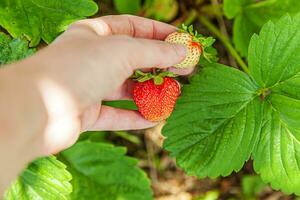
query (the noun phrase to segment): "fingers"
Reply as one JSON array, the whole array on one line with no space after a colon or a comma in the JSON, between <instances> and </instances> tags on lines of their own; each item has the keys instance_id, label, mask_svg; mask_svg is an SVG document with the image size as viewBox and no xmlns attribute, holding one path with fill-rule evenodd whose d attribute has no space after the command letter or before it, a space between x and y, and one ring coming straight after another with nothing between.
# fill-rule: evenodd
<instances>
[{"instance_id":1,"label":"fingers","mask_svg":"<svg viewBox=\"0 0 300 200\"><path fill-rule=\"evenodd\" d=\"M115 91L114 91L108 96L103 99L107 101L120 100L128 100L132 99L132 94L134 83L134 81L130 79L128 79L122 86ZM191 74L193 72L194 68L183 69L179 69L172 67L168 69L168 70L173 72L178 75L182 75L182 76ZM148 72L150 70L149 68Z\"/></svg>"},{"instance_id":2,"label":"fingers","mask_svg":"<svg viewBox=\"0 0 300 200\"><path fill-rule=\"evenodd\" d=\"M97 103L95 104L90 106L84 111L80 117L81 125L81 131L84 132L88 130L88 129L94 125L97 120L98 119L101 108L101 103Z\"/></svg>"},{"instance_id":3,"label":"fingers","mask_svg":"<svg viewBox=\"0 0 300 200\"><path fill-rule=\"evenodd\" d=\"M169 72L170 71L176 74L184 76L184 75L188 75L192 73L193 72L195 68L194 67L182 69L180 69L172 67L173 68L169 68Z\"/></svg>"},{"instance_id":4,"label":"fingers","mask_svg":"<svg viewBox=\"0 0 300 200\"><path fill-rule=\"evenodd\" d=\"M119 88L115 91L114 91L108 96L103 100L109 101L118 100L127 100L132 99L132 94L134 82L133 81L133 80L128 79L130 80L125 81L125 83Z\"/></svg>"},{"instance_id":5,"label":"fingers","mask_svg":"<svg viewBox=\"0 0 300 200\"><path fill-rule=\"evenodd\" d=\"M98 117L93 125L87 128L87 130L104 130L108 131L125 130L130 130L143 129L155 126L157 124L148 121L141 116L137 111L133 111L114 108L107 106L102 106Z\"/></svg>"},{"instance_id":6,"label":"fingers","mask_svg":"<svg viewBox=\"0 0 300 200\"><path fill-rule=\"evenodd\" d=\"M181 45L176 44L172 44L157 40L143 39L139 39L128 37L122 38L118 43L119 47L122 45L123 48L117 48L123 56L127 59L129 67L133 70L145 68L151 68L155 67L160 68L165 68L170 67L180 62L185 59L187 51L185 47Z\"/></svg>"},{"instance_id":7,"label":"fingers","mask_svg":"<svg viewBox=\"0 0 300 200\"><path fill-rule=\"evenodd\" d=\"M110 37L102 37L103 40L110 41L108 49L111 52L118 52L119 54L114 53L114 58L120 57L116 55L126 55L125 60L131 67L130 72L131 74L132 70L143 68L150 68L157 67L164 68L169 67L182 61L185 57L187 52L186 48L180 45L167 43L159 40L166 38L165 37L176 30L176 28L170 25L141 17L125 15L121 15L117 16L108 16L92 19L81 20L72 25L69 30L77 30L75 31L70 31L69 35L75 34L86 35L82 34L88 30L90 34L94 32L98 35ZM111 47L118 47L114 51ZM116 41L109 40L109 38Z\"/></svg>"},{"instance_id":8,"label":"fingers","mask_svg":"<svg viewBox=\"0 0 300 200\"><path fill-rule=\"evenodd\" d=\"M114 35L126 35L134 37L143 38L163 40L172 32L176 31L176 27L160 22L149 19L136 16L126 15L112 15L110 16L106 16L98 18L82 20L75 23L73 27L78 25L83 27L88 28L96 33L101 36Z\"/></svg>"}]
</instances>

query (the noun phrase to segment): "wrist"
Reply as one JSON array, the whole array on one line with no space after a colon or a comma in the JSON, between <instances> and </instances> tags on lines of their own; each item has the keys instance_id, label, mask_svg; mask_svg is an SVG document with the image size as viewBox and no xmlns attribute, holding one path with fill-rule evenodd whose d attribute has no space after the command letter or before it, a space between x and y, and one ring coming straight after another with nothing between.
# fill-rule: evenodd
<instances>
[{"instance_id":1,"label":"wrist","mask_svg":"<svg viewBox=\"0 0 300 200\"><path fill-rule=\"evenodd\" d=\"M21 158L20 163L26 163L39 156L42 155L41 147L42 141L42 133L47 123L47 115L46 110L39 92L34 74L26 73L26 70L22 70L27 67L17 64L15 65L11 65L0 71L0 81L1 79L0 88L1 93L0 102L0 122L1 126L0 131L0 138L1 148L5 148L4 152L8 153L15 154Z\"/></svg>"},{"instance_id":2,"label":"wrist","mask_svg":"<svg viewBox=\"0 0 300 200\"><path fill-rule=\"evenodd\" d=\"M42 137L40 133L42 132L46 124L47 119L44 107L41 100L33 77L27 73L21 74L18 68L23 66L10 65L0 70L0 89L1 93L0 100L0 157L1 161L0 170L1 174L0 187L0 195L4 190L5 188L9 186L10 182L14 180L26 165L31 161L42 154L42 150L41 146L42 142Z\"/></svg>"},{"instance_id":3,"label":"wrist","mask_svg":"<svg viewBox=\"0 0 300 200\"><path fill-rule=\"evenodd\" d=\"M42 137L40 142L42 145L41 149L42 155L47 155L59 152L75 142L74 139L78 138L74 136L79 133L81 129L81 125L80 116L83 109L82 103L78 97L83 95L77 95L76 90L74 90L76 83L74 83L74 77L69 73L70 71L62 69L65 66L56 59L51 59L51 52L44 52L44 54L37 54L29 59L26 60L21 64L28 69L19 71L20 74L30 74L30 79L38 92L39 96L39 102L42 102L44 113L46 113L47 119L46 123L41 133ZM45 62L45 60L51 60L51 62ZM73 85L69 83L73 81Z\"/></svg>"}]
</instances>

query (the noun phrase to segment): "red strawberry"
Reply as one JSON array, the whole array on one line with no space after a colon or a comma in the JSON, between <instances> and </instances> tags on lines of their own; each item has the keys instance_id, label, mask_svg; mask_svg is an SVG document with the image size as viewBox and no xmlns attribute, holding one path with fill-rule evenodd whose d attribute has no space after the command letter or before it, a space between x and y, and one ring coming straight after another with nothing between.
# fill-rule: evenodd
<instances>
[{"instance_id":1,"label":"red strawberry","mask_svg":"<svg viewBox=\"0 0 300 200\"><path fill-rule=\"evenodd\" d=\"M162 77L161 82L163 83L156 83L155 79L147 80L143 82L139 82L135 83L133 91L133 98L137 106L140 113L148 120L154 122L160 121L164 120L170 116L174 108L177 99L180 94L180 86L178 82L174 79L170 77Z\"/></svg>"},{"instance_id":2,"label":"red strawberry","mask_svg":"<svg viewBox=\"0 0 300 200\"><path fill-rule=\"evenodd\" d=\"M201 35L196 32L198 31L193 31L193 26L187 27L184 24L181 29L177 32L175 32L169 35L165 40L166 42L183 45L187 47L187 55L185 59L180 63L174 66L174 67L179 68L187 68L196 66L198 64L201 54L205 53L204 54L205 57L208 58L208 54L204 52L205 48L212 45L214 41L214 39L210 37L206 38Z\"/></svg>"}]
</instances>

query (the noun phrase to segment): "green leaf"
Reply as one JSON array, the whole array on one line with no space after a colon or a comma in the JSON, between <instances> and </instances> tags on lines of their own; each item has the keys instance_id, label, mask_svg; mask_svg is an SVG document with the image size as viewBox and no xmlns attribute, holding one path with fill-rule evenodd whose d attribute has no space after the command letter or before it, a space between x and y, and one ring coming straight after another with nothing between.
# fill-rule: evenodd
<instances>
[{"instance_id":1,"label":"green leaf","mask_svg":"<svg viewBox=\"0 0 300 200\"><path fill-rule=\"evenodd\" d=\"M235 17L240 14L241 14L242 8L245 5L249 4L254 1L252 0L224 0L224 13L227 18L231 19Z\"/></svg>"},{"instance_id":2,"label":"green leaf","mask_svg":"<svg viewBox=\"0 0 300 200\"><path fill-rule=\"evenodd\" d=\"M296 0L270 0L257 2L252 0L224 0L224 10L225 14L229 19L234 18L233 36L233 40L237 50L244 56L247 56L248 49L248 45L251 37L254 33L258 33L261 28L264 24L270 20L276 21L283 15L287 13L294 14L300 12L300 1Z\"/></svg>"},{"instance_id":3,"label":"green leaf","mask_svg":"<svg viewBox=\"0 0 300 200\"><path fill-rule=\"evenodd\" d=\"M292 18L287 15L279 20L276 24L270 22L263 27L259 35L255 35L250 42L249 53L249 61L251 74L261 88L269 90L269 96L266 96L264 107L264 119L260 142L253 154L255 171L260 174L265 182L270 182L273 188L282 190L287 193L295 193L300 196L300 125L299 121L300 117L300 66L299 62L300 58L300 32L299 28L300 22L300 14Z\"/></svg>"},{"instance_id":4,"label":"green leaf","mask_svg":"<svg viewBox=\"0 0 300 200\"><path fill-rule=\"evenodd\" d=\"M20 60L25 58L31 55L35 52L35 49L29 49L28 46L28 42L22 38L19 38L13 39L9 36L5 34L0 32L0 66L2 65L11 63L11 62Z\"/></svg>"},{"instance_id":5,"label":"green leaf","mask_svg":"<svg viewBox=\"0 0 300 200\"><path fill-rule=\"evenodd\" d=\"M122 14L134 14L136 15L140 11L142 7L141 2L141 0L113 0L114 4L117 11Z\"/></svg>"},{"instance_id":6,"label":"green leaf","mask_svg":"<svg viewBox=\"0 0 300 200\"><path fill-rule=\"evenodd\" d=\"M86 16L90 16L96 13L98 9L97 4L91 0L63 0L65 1L57 0L50 0L46 1L42 0L24 0L20 1L12 0L8 0L4 1L0 1L0 25L6 29L14 38L19 37L24 35L27 39L31 41L30 46L37 46L41 39L48 43L52 41L62 32L66 29L69 24L77 20L85 18Z\"/></svg>"},{"instance_id":7,"label":"green leaf","mask_svg":"<svg viewBox=\"0 0 300 200\"><path fill-rule=\"evenodd\" d=\"M125 156L126 150L125 148L118 147L105 143L95 143L87 141L83 141L76 144L72 147L62 153L63 157L67 161L69 169L73 176L72 185L73 183L74 191L72 194L72 199L90 199L113 200L137 200L135 199L144 200L152 199L152 194L149 182L144 172L137 167L137 160L129 157Z\"/></svg>"},{"instance_id":8,"label":"green leaf","mask_svg":"<svg viewBox=\"0 0 300 200\"><path fill-rule=\"evenodd\" d=\"M263 27L259 35L253 35L249 47L249 57L250 77L239 71L221 65L213 64L204 68L191 81L189 85L184 86L182 96L178 101L174 112L164 128L163 133L167 138L164 145L176 158L179 165L189 174L201 177L209 176L213 177L230 174L233 170L238 171L251 154L254 161L254 170L261 175L263 181L270 183L273 188L280 189L288 194L293 193L300 195L300 93L300 14L293 17L287 15L279 19L276 23L270 22Z\"/></svg>"},{"instance_id":9,"label":"green leaf","mask_svg":"<svg viewBox=\"0 0 300 200\"><path fill-rule=\"evenodd\" d=\"M137 107L135 103L133 102L135 101L129 100L118 100L114 101L105 101L104 100L103 105L110 106L116 108L118 108L130 110L137 110Z\"/></svg>"},{"instance_id":10,"label":"green leaf","mask_svg":"<svg viewBox=\"0 0 300 200\"><path fill-rule=\"evenodd\" d=\"M59 199L61 200L68 199L69 194L72 192L72 187L69 182L71 179L71 175L65 170L66 166L55 158L53 155L49 157L41 158L36 160L29 165L22 173L19 177L11 186L5 193L4 200L16 200L14 199L23 200L42 199L46 200Z\"/></svg>"},{"instance_id":11,"label":"green leaf","mask_svg":"<svg viewBox=\"0 0 300 200\"><path fill-rule=\"evenodd\" d=\"M255 33L259 32L259 27L254 24L249 20L247 16L237 16L234 21L233 30L233 42L235 46L235 48L239 51L242 56L246 57L247 55L249 43L251 36Z\"/></svg>"},{"instance_id":12,"label":"green leaf","mask_svg":"<svg viewBox=\"0 0 300 200\"><path fill-rule=\"evenodd\" d=\"M300 25L300 19L299 14L297 18L296 16L293 20L288 16L282 18L276 25L271 22L267 23L262 29L259 36L254 35L249 46L249 60L250 72L256 81L261 87L265 88L273 86L289 79L297 74L300 70L300 52L300 48L299 44L300 36L300 31L298 30Z\"/></svg>"},{"instance_id":13,"label":"green leaf","mask_svg":"<svg viewBox=\"0 0 300 200\"><path fill-rule=\"evenodd\" d=\"M299 129L294 129L286 123L282 121L281 113L276 111L274 107L271 106L271 102L265 106L265 119L264 124L261 135L261 139L259 144L253 156L254 160L254 167L255 171L261 175L262 179L266 182L270 182L272 187L275 189L280 189L288 194L293 193L300 195L300 169L299 171L300 163L300 133ZM298 106L300 105L300 101L298 101ZM300 108L297 108L298 113ZM285 103L288 103L288 99Z\"/></svg>"},{"instance_id":14,"label":"green leaf","mask_svg":"<svg viewBox=\"0 0 300 200\"><path fill-rule=\"evenodd\" d=\"M209 191L202 195L198 197L192 199L195 200L218 200L220 196L220 192L216 190L212 190L210 191Z\"/></svg>"},{"instance_id":15,"label":"green leaf","mask_svg":"<svg viewBox=\"0 0 300 200\"><path fill-rule=\"evenodd\" d=\"M82 133L81 132L79 139L78 138L77 142L81 141L88 140L92 142L106 142L106 138L109 133L110 132L98 131L87 131Z\"/></svg>"},{"instance_id":16,"label":"green leaf","mask_svg":"<svg viewBox=\"0 0 300 200\"><path fill-rule=\"evenodd\" d=\"M178 101L175 110L163 130L163 135L167 137L165 141L164 146L167 150L171 151L171 155L176 157L177 163L181 167L190 175L195 175L199 177L204 177L208 176L212 177L229 175L233 170L238 171L248 159L258 140L261 122L260 118L261 114L260 102L256 94L257 88L256 84L242 72L232 68L217 64L213 64L202 69L199 74L193 77L190 84L183 87L182 96Z\"/></svg>"}]
</instances>

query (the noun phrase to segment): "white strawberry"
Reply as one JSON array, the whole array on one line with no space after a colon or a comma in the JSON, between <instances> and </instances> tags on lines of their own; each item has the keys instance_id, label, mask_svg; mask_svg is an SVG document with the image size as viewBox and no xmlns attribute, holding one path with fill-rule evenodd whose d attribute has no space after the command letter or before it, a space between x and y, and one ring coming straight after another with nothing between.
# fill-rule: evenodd
<instances>
[{"instance_id":1,"label":"white strawberry","mask_svg":"<svg viewBox=\"0 0 300 200\"><path fill-rule=\"evenodd\" d=\"M213 44L215 40L211 37L206 38L204 37L196 31L193 30L193 26L188 27L182 24L182 28L177 32L175 32L169 35L165 40L167 42L176 44L180 44L186 46L188 51L187 54L186 58L180 63L174 66L174 67L179 68L187 68L196 66L198 63L201 55L202 55L208 60L209 60L209 56L208 55L205 51L205 49Z\"/></svg>"}]
</instances>

